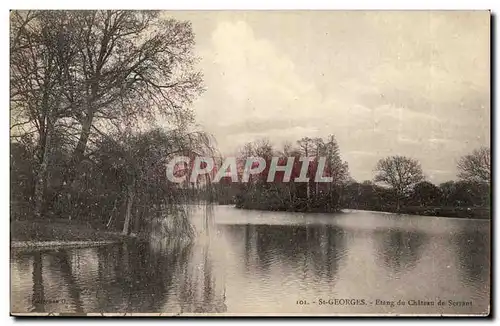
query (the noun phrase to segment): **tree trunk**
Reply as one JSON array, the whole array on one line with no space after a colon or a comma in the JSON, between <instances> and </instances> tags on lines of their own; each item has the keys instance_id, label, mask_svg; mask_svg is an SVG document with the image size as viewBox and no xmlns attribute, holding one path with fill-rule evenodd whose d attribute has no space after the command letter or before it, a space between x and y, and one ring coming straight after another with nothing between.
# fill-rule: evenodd
<instances>
[{"instance_id":1,"label":"tree trunk","mask_svg":"<svg viewBox=\"0 0 500 326\"><path fill-rule=\"evenodd\" d=\"M90 109L86 116L84 123L83 121L81 133L74 151L68 173L66 174L66 178L65 182L70 187L76 177L77 173L77 168L79 164L83 159L86 148L87 143L90 136L92 123L94 114Z\"/></svg>"},{"instance_id":2,"label":"tree trunk","mask_svg":"<svg viewBox=\"0 0 500 326\"><path fill-rule=\"evenodd\" d=\"M145 209L145 205L141 206L143 207L137 207L135 217L134 215L133 228L133 233L137 236L140 230L140 224L141 220L144 215ZM144 203L146 202L143 200L139 199L139 203L145 204Z\"/></svg>"},{"instance_id":3,"label":"tree trunk","mask_svg":"<svg viewBox=\"0 0 500 326\"><path fill-rule=\"evenodd\" d=\"M47 184L47 171L49 163L51 146L52 128L52 124L49 119L47 122L47 127L45 135L45 142L41 150L43 151L42 156L42 160L37 172L35 181L34 202L35 200L34 214L36 218L41 218L44 204L44 197L45 191Z\"/></svg>"},{"instance_id":4,"label":"tree trunk","mask_svg":"<svg viewBox=\"0 0 500 326\"><path fill-rule=\"evenodd\" d=\"M64 180L63 184L70 189L77 175L77 170L80 163L83 160L87 142L89 137L92 124L93 117L93 113L90 109L86 118L82 125L82 128L79 140L73 154L69 167L64 176ZM73 209L71 194L68 190L68 203ZM68 218L71 219L71 216Z\"/></svg>"},{"instance_id":5,"label":"tree trunk","mask_svg":"<svg viewBox=\"0 0 500 326\"><path fill-rule=\"evenodd\" d=\"M90 133L94 115L93 111L89 110L86 117L84 123L83 121L81 133L76 147L74 151L73 157L73 161L78 164L83 158L86 147Z\"/></svg>"},{"instance_id":6,"label":"tree trunk","mask_svg":"<svg viewBox=\"0 0 500 326\"><path fill-rule=\"evenodd\" d=\"M134 194L133 186L128 186L127 193L127 202L125 220L122 233L125 235L128 235L131 218L132 209L134 198L135 192Z\"/></svg>"}]
</instances>

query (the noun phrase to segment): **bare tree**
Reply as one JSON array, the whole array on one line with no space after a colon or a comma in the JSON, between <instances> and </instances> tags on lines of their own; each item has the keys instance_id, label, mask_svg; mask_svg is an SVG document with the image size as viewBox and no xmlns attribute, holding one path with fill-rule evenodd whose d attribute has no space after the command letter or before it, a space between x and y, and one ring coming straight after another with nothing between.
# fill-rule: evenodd
<instances>
[{"instance_id":1,"label":"bare tree","mask_svg":"<svg viewBox=\"0 0 500 326\"><path fill-rule=\"evenodd\" d=\"M26 37L26 28L30 21L36 18L38 14L36 11L12 11L10 17L11 24L10 35L10 51L15 52L21 50L25 44L25 40L22 39Z\"/></svg>"},{"instance_id":2,"label":"bare tree","mask_svg":"<svg viewBox=\"0 0 500 326\"><path fill-rule=\"evenodd\" d=\"M475 150L470 154L464 156L458 161L457 167L459 171L458 176L462 180L478 182L482 182L490 184L491 180L491 168L490 149L487 147L482 147Z\"/></svg>"},{"instance_id":3,"label":"bare tree","mask_svg":"<svg viewBox=\"0 0 500 326\"><path fill-rule=\"evenodd\" d=\"M11 68L10 78L11 84L10 98L14 121L10 122L14 137L21 137L27 134L36 134L37 145L37 163L35 183L35 215L40 217L42 206L42 199L47 183L47 171L54 133L58 123L68 116L67 110L63 98L63 89L67 83L69 67L76 54L75 40L68 36L73 27L70 23L67 12L46 11L48 12L12 12L11 17L11 52L10 56Z\"/></svg>"},{"instance_id":4,"label":"bare tree","mask_svg":"<svg viewBox=\"0 0 500 326\"><path fill-rule=\"evenodd\" d=\"M144 214L145 209L152 210L159 214L173 199L177 185L169 182L166 178L166 164L176 155L191 156L192 152L201 155L211 155L213 151L210 136L200 131L188 132L180 130L169 132L158 128L140 133L126 133L109 136L104 135L95 147L89 154L94 163L88 176L96 181L90 184L94 188L93 192L102 194L103 197L120 198L119 202L125 205L123 228L122 232L127 235L131 230L130 225L134 227L133 232L137 233L140 224L144 222L144 216L154 216L150 214ZM108 213L113 205L109 206L113 200L108 200Z\"/></svg>"},{"instance_id":5,"label":"bare tree","mask_svg":"<svg viewBox=\"0 0 500 326\"><path fill-rule=\"evenodd\" d=\"M135 122L139 119L153 120L159 115L164 116L173 127L185 128L194 121L189 105L193 99L203 91L201 73L193 69L197 58L193 55L194 37L190 23L162 18L157 11L133 11L109 10L107 11L83 11L74 13L74 23L82 32L78 58L75 64L75 78L66 95L74 108L74 118L78 120L81 126L80 133L73 155L74 166L83 159L93 127L106 121L119 122Z\"/></svg>"},{"instance_id":6,"label":"bare tree","mask_svg":"<svg viewBox=\"0 0 500 326\"><path fill-rule=\"evenodd\" d=\"M337 141L334 135L329 135L326 139L324 143L321 141L322 146L319 151L319 156L326 156L327 160L327 165L330 176L333 178L332 184L339 185L346 182L349 178L349 169L347 161L342 161L340 153L340 149Z\"/></svg>"},{"instance_id":7,"label":"bare tree","mask_svg":"<svg viewBox=\"0 0 500 326\"><path fill-rule=\"evenodd\" d=\"M162 17L158 11L128 11L114 10L82 11L15 11L11 13L11 30L10 34L11 90L10 95L12 115L11 130L16 138L32 133L37 144L37 172L35 192L35 215L39 216L47 181L47 168L50 164L51 141L55 130L65 133L71 140L73 147L70 163L65 174L66 184L71 185L77 174L77 167L88 155L88 143L102 137L95 131L99 128L108 132L111 127L126 125L139 130L141 121L147 121L150 126L160 115L165 118L164 125L173 130L188 130L195 119L189 105L203 90L201 73L194 69L197 58L193 55L194 36L190 23Z\"/></svg>"},{"instance_id":8,"label":"bare tree","mask_svg":"<svg viewBox=\"0 0 500 326\"><path fill-rule=\"evenodd\" d=\"M307 157L312 154L314 144L314 140L308 137L304 137L297 141L297 144L301 153L302 154Z\"/></svg>"},{"instance_id":9,"label":"bare tree","mask_svg":"<svg viewBox=\"0 0 500 326\"><path fill-rule=\"evenodd\" d=\"M424 180L422 169L418 161L414 159L402 156L392 156L379 160L375 169L376 174L374 180L375 182L379 182L390 186L394 191L396 196L397 206L398 210L400 207L400 201L414 185Z\"/></svg>"}]
</instances>

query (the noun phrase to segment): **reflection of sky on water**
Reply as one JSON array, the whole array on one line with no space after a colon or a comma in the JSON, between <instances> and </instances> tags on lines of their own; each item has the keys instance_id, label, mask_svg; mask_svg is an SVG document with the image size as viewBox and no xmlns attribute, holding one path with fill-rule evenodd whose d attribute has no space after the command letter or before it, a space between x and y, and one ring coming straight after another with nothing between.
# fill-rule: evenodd
<instances>
[{"instance_id":1,"label":"reflection of sky on water","mask_svg":"<svg viewBox=\"0 0 500 326\"><path fill-rule=\"evenodd\" d=\"M235 210L227 205L208 209L193 209L191 213L197 236L191 245L123 244L93 248L12 253L12 312L36 311L91 312L149 312L310 313L380 313L400 312L468 313L485 311L488 303L489 283L489 222L479 221L355 212L340 214L334 217L323 214L304 215ZM407 307L401 312L401 307L361 306L296 306L298 299L315 300L320 298L363 298L369 300L450 299L474 300L474 307L450 308ZM248 223L253 214L255 223Z\"/></svg>"}]
</instances>

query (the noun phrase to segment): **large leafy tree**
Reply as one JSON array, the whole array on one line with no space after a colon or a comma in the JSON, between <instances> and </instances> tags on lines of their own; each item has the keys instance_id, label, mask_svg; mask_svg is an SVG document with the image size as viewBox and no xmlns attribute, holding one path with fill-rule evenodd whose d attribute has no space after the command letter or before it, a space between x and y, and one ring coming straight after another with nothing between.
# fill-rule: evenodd
<instances>
[{"instance_id":1,"label":"large leafy tree","mask_svg":"<svg viewBox=\"0 0 500 326\"><path fill-rule=\"evenodd\" d=\"M190 23L166 18L156 11L99 10L95 11L12 11L11 16L11 104L12 112L11 131L14 137L21 137L27 134L34 134L37 144L37 159L35 195L35 214L40 217L44 192L47 185L47 172L53 147L53 139L55 132L69 139L73 145L65 176L65 184L70 185L75 178L78 165L88 157L88 144L113 130L140 126L142 121L153 123L161 115L168 128L185 130L194 121L189 105L203 90L201 73L195 70L196 58L193 53L194 36Z\"/></svg>"},{"instance_id":2,"label":"large leafy tree","mask_svg":"<svg viewBox=\"0 0 500 326\"><path fill-rule=\"evenodd\" d=\"M375 168L375 174L374 181L390 186L394 192L396 199L397 207L399 210L401 200L407 195L414 185L424 180L424 176L420 164L417 160L403 156L392 156L379 160Z\"/></svg>"}]
</instances>

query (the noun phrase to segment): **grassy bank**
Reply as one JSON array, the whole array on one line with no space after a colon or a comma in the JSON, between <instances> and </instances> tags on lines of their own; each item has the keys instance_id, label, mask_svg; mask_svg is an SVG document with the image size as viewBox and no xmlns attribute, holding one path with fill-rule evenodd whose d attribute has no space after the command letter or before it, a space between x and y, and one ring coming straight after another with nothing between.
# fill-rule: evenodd
<instances>
[{"instance_id":1,"label":"grassy bank","mask_svg":"<svg viewBox=\"0 0 500 326\"><path fill-rule=\"evenodd\" d=\"M491 211L489 207L449 207L445 206L441 207L437 206L405 206L398 208L394 206L387 205L387 206L378 207L374 206L357 206L345 207L346 209L350 209L385 212L400 214L418 215L427 216L458 218L479 219L491 219Z\"/></svg>"},{"instance_id":2,"label":"grassy bank","mask_svg":"<svg viewBox=\"0 0 500 326\"><path fill-rule=\"evenodd\" d=\"M395 207L387 207L383 209L383 211L404 214L421 215L428 216L447 217L460 218L483 219L491 219L491 212L489 207L437 207L415 206L409 206L407 207L401 207L399 210Z\"/></svg>"},{"instance_id":3,"label":"grassy bank","mask_svg":"<svg viewBox=\"0 0 500 326\"><path fill-rule=\"evenodd\" d=\"M124 241L131 238L130 236L125 236L117 232L110 232L103 230L97 230L89 225L67 220L27 220L25 221L11 221L10 227L11 241L97 241Z\"/></svg>"},{"instance_id":4,"label":"grassy bank","mask_svg":"<svg viewBox=\"0 0 500 326\"><path fill-rule=\"evenodd\" d=\"M268 205L265 203L259 202L261 203L246 203L244 204L240 203L236 203L234 207L241 209L254 210L275 211L290 212L313 213L338 213L342 209L335 207L308 206L307 204L291 205L290 206L284 205Z\"/></svg>"},{"instance_id":5,"label":"grassy bank","mask_svg":"<svg viewBox=\"0 0 500 326\"><path fill-rule=\"evenodd\" d=\"M491 219L491 211L489 207L438 207L412 206L402 207L398 209L396 206L385 206L383 207L343 207L346 209L351 209L386 212L392 213L403 214L428 216L475 219ZM236 204L236 208L254 210L277 211L299 212L306 213L329 213L338 212L339 210L329 208L301 206L297 207L282 207L284 206L271 207L262 204L250 205L246 205Z\"/></svg>"}]
</instances>

